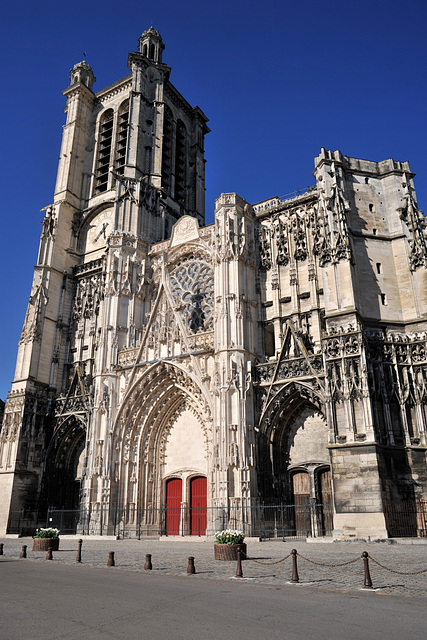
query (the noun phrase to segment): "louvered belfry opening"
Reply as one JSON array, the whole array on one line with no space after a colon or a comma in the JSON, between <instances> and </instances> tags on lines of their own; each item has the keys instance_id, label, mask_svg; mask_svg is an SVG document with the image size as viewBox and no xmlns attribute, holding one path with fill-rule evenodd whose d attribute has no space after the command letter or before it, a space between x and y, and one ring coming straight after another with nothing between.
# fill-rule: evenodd
<instances>
[{"instance_id":1,"label":"louvered belfry opening","mask_svg":"<svg viewBox=\"0 0 427 640\"><path fill-rule=\"evenodd\" d=\"M169 195L171 191L172 156L173 138L173 131L172 112L165 104L164 111L163 134L162 157L162 187Z\"/></svg>"},{"instance_id":2,"label":"louvered belfry opening","mask_svg":"<svg viewBox=\"0 0 427 640\"><path fill-rule=\"evenodd\" d=\"M96 193L100 193L105 192L108 188L108 178L111 155L113 124L113 110L108 110L102 118L99 130L99 137L98 156L96 176L96 184L95 189Z\"/></svg>"},{"instance_id":3,"label":"louvered belfry opening","mask_svg":"<svg viewBox=\"0 0 427 640\"><path fill-rule=\"evenodd\" d=\"M129 119L129 104L127 100L122 106L119 112L117 129L116 146L116 157L115 162L116 174L121 176L124 172L124 168L126 161L126 157L127 139Z\"/></svg>"},{"instance_id":4,"label":"louvered belfry opening","mask_svg":"<svg viewBox=\"0 0 427 640\"><path fill-rule=\"evenodd\" d=\"M181 120L178 120L176 130L175 164L175 199L181 204L185 206L185 197L186 193L185 189L186 177L186 130L185 126Z\"/></svg>"}]
</instances>

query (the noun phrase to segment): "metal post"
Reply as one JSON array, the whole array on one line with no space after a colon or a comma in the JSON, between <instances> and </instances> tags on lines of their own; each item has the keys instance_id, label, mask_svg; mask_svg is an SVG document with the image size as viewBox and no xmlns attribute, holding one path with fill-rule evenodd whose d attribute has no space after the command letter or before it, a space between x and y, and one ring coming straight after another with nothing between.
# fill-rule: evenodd
<instances>
[{"instance_id":1,"label":"metal post","mask_svg":"<svg viewBox=\"0 0 427 640\"><path fill-rule=\"evenodd\" d=\"M49 547L48 548L47 554L46 556L46 560L53 560L53 550L51 546Z\"/></svg>"},{"instance_id":2,"label":"metal post","mask_svg":"<svg viewBox=\"0 0 427 640\"><path fill-rule=\"evenodd\" d=\"M188 559L187 574L196 574L194 562L194 557L190 556Z\"/></svg>"},{"instance_id":3,"label":"metal post","mask_svg":"<svg viewBox=\"0 0 427 640\"><path fill-rule=\"evenodd\" d=\"M152 570L152 565L151 558L152 558L151 554L146 554L145 559L144 570Z\"/></svg>"},{"instance_id":4,"label":"metal post","mask_svg":"<svg viewBox=\"0 0 427 640\"><path fill-rule=\"evenodd\" d=\"M294 549L291 551L292 559L292 574L291 583L299 583L299 578L297 566L297 551L298 550Z\"/></svg>"},{"instance_id":5,"label":"metal post","mask_svg":"<svg viewBox=\"0 0 427 640\"><path fill-rule=\"evenodd\" d=\"M0 543L0 555L4 555L4 550L3 552L4 544L2 543Z\"/></svg>"},{"instance_id":6,"label":"metal post","mask_svg":"<svg viewBox=\"0 0 427 640\"><path fill-rule=\"evenodd\" d=\"M110 550L108 559L107 564L107 566L115 566L114 552Z\"/></svg>"},{"instance_id":7,"label":"metal post","mask_svg":"<svg viewBox=\"0 0 427 640\"><path fill-rule=\"evenodd\" d=\"M27 558L27 545L22 545L22 549L20 554L20 558Z\"/></svg>"},{"instance_id":8,"label":"metal post","mask_svg":"<svg viewBox=\"0 0 427 640\"><path fill-rule=\"evenodd\" d=\"M368 552L364 551L362 554L362 556L364 563L364 588L370 589L373 588L372 580L371 579L369 567Z\"/></svg>"},{"instance_id":9,"label":"metal post","mask_svg":"<svg viewBox=\"0 0 427 640\"><path fill-rule=\"evenodd\" d=\"M242 560L241 556L242 554L240 545L239 544L237 551L237 560L236 573L235 577L237 578L241 578L243 577L242 564Z\"/></svg>"},{"instance_id":10,"label":"metal post","mask_svg":"<svg viewBox=\"0 0 427 640\"><path fill-rule=\"evenodd\" d=\"M78 542L78 549L77 553L76 560L77 563L81 563L81 552L83 540L81 539L79 539Z\"/></svg>"}]
</instances>

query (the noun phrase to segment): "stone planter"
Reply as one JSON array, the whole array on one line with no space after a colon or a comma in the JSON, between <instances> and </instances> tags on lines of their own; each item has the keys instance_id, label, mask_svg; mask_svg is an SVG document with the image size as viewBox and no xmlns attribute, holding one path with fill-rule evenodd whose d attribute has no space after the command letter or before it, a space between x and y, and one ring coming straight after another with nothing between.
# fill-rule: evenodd
<instances>
[{"instance_id":1,"label":"stone planter","mask_svg":"<svg viewBox=\"0 0 427 640\"><path fill-rule=\"evenodd\" d=\"M237 561L237 552L239 548L243 551L241 558L243 561L246 557L247 549L245 543L237 544L233 545L221 544L214 543L214 557L216 560L233 561Z\"/></svg>"},{"instance_id":2,"label":"stone planter","mask_svg":"<svg viewBox=\"0 0 427 640\"><path fill-rule=\"evenodd\" d=\"M54 552L59 549L59 544L60 538L33 538L33 551L43 551L47 552L50 546Z\"/></svg>"}]
</instances>

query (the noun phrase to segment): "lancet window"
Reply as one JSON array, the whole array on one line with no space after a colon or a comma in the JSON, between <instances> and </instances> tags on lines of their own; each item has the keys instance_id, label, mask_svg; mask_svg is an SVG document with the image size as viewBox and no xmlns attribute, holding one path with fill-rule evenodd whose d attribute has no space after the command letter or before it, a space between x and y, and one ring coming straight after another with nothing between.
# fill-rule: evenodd
<instances>
[{"instance_id":1,"label":"lancet window","mask_svg":"<svg viewBox=\"0 0 427 640\"><path fill-rule=\"evenodd\" d=\"M173 150L173 116L170 108L165 104L164 109L163 135L162 156L162 188L169 194L171 190L172 156Z\"/></svg>"},{"instance_id":2,"label":"lancet window","mask_svg":"<svg viewBox=\"0 0 427 640\"><path fill-rule=\"evenodd\" d=\"M115 162L116 174L123 175L125 163L126 163L126 154L127 140L129 117L129 102L125 101L121 106L119 110L116 140L116 155Z\"/></svg>"},{"instance_id":3,"label":"lancet window","mask_svg":"<svg viewBox=\"0 0 427 640\"><path fill-rule=\"evenodd\" d=\"M184 123L180 120L178 120L176 130L175 164L175 198L180 204L185 204L185 193L186 171L186 129Z\"/></svg>"},{"instance_id":4,"label":"lancet window","mask_svg":"<svg viewBox=\"0 0 427 640\"><path fill-rule=\"evenodd\" d=\"M99 137L96 176L95 192L100 193L105 192L108 188L108 180L112 146L113 125L114 119L113 110L109 108L102 117L99 128Z\"/></svg>"}]
</instances>

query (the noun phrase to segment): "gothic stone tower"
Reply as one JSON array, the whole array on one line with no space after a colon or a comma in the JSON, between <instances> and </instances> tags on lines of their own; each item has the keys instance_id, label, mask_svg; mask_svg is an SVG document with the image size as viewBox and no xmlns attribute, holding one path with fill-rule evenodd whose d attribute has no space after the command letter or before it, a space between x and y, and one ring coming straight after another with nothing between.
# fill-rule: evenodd
<instances>
[{"instance_id":1,"label":"gothic stone tower","mask_svg":"<svg viewBox=\"0 0 427 640\"><path fill-rule=\"evenodd\" d=\"M260 261L259 286L266 362L256 365L257 423L259 431L260 483L263 499L292 504L312 503L323 505L333 503L334 535L342 538L396 535L396 524L390 514L393 505L427 500L426 468L427 280L426 221L418 209L409 164L388 160L378 163L345 157L338 151L322 151L315 161L316 186L307 193L283 202L276 198L253 206L259 223ZM412 516L412 536L425 529L425 523ZM315 525L321 530L330 526L321 513Z\"/></svg>"},{"instance_id":2,"label":"gothic stone tower","mask_svg":"<svg viewBox=\"0 0 427 640\"><path fill-rule=\"evenodd\" d=\"M63 134L54 201L46 210L32 290L20 342L14 383L8 397L0 448L0 519L4 530L9 511L40 509L49 505L71 509L83 504L109 505L112 446L118 446L114 431L115 416L126 389L116 370L119 351L138 346L153 304L148 294L155 285L148 259L151 244L170 236L172 225L184 216L188 224L204 224L204 136L208 132L206 115L197 107L191 107L169 80L171 69L162 62L163 43L159 33L151 28L139 38L139 50L128 55L130 75L95 94L92 89L95 78L89 65L83 61L70 70L70 86L65 90L67 118ZM127 467L131 488L133 467L131 460ZM127 503L133 500L125 491Z\"/></svg>"}]
</instances>

